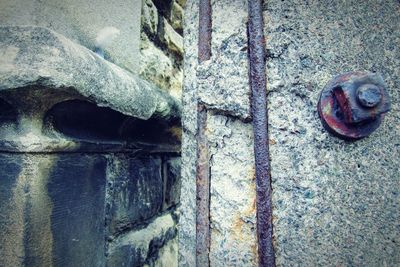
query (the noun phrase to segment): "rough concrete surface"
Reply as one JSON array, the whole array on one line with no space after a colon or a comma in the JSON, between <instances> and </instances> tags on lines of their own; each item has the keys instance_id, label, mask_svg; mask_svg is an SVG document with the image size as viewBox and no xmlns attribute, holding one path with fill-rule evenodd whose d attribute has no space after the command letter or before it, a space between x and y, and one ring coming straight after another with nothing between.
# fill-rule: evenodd
<instances>
[{"instance_id":1,"label":"rough concrete surface","mask_svg":"<svg viewBox=\"0 0 400 267\"><path fill-rule=\"evenodd\" d=\"M207 122L208 135L210 144L211 193L210 204L211 237L210 258L210 266L257 266L256 209L255 178L252 123L244 124L240 120L218 115L209 114L209 118Z\"/></svg>"},{"instance_id":2,"label":"rough concrete surface","mask_svg":"<svg viewBox=\"0 0 400 267\"><path fill-rule=\"evenodd\" d=\"M272 0L264 2L264 13L267 50L267 85L269 104L270 148L272 174L274 230L277 266L398 266L400 262L400 200L399 196L400 184L399 160L400 156L400 118L399 111L400 21L399 2L374 0L366 1L285 1ZM381 127L369 137L353 143L343 141L328 134L322 126L317 113L317 104L320 91L334 75L353 70L368 70L380 73L387 83L392 101L392 111L388 113Z\"/></svg>"},{"instance_id":3,"label":"rough concrete surface","mask_svg":"<svg viewBox=\"0 0 400 267\"><path fill-rule=\"evenodd\" d=\"M200 64L197 69L198 83L199 88L198 93L201 100L208 108L217 110L244 119L250 119L250 92L248 84L247 33L246 23L247 21L247 1L241 0L237 0L233 1L229 0L219 1L212 1L212 37L211 41L212 49L212 54L211 59Z\"/></svg>"},{"instance_id":4,"label":"rough concrete surface","mask_svg":"<svg viewBox=\"0 0 400 267\"><path fill-rule=\"evenodd\" d=\"M107 106L128 115L143 119L147 119L154 115L162 117L180 117L180 104L166 93L140 78L101 58L89 50L52 31L45 28L28 26L24 27L0 27L1 44L0 49L0 90L13 89L33 85L45 87L66 89L73 88L80 94L92 100L100 106Z\"/></svg>"},{"instance_id":5,"label":"rough concrete surface","mask_svg":"<svg viewBox=\"0 0 400 267\"><path fill-rule=\"evenodd\" d=\"M85 1L75 0L32 0L28 1L22 0L2 0L0 3L0 24L18 26L27 25L45 27L55 31L93 51L98 44L104 49L106 59L134 73L138 73L139 63L140 25L142 0L136 0L131 1L121 0L112 1L102 0ZM97 43L100 39L102 44Z\"/></svg>"},{"instance_id":6,"label":"rough concrete surface","mask_svg":"<svg viewBox=\"0 0 400 267\"><path fill-rule=\"evenodd\" d=\"M247 1L212 1L212 56L210 60L199 63L197 58L198 32L198 1L187 1L185 12L185 57L183 103L182 183L181 204L181 218L179 224L180 266L195 266L196 228L195 204L196 196L196 146L197 102L204 103L208 109L207 115L206 136L210 151L210 211L211 243L209 258L210 266L257 266L257 247L255 223L255 200L254 161L251 123L242 122L250 117L247 53L246 21L247 17Z\"/></svg>"}]
</instances>

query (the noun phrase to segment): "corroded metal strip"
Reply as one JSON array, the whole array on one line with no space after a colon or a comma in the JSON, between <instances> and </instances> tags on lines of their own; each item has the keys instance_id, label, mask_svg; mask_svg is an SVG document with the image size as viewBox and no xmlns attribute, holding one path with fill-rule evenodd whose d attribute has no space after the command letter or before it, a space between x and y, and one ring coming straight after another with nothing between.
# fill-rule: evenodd
<instances>
[{"instance_id":1,"label":"corroded metal strip","mask_svg":"<svg viewBox=\"0 0 400 267\"><path fill-rule=\"evenodd\" d=\"M200 0L199 5L199 25L198 48L198 59L200 63L211 58L211 32L212 26L211 28L212 23L211 12L211 5L210 0Z\"/></svg>"},{"instance_id":2,"label":"corroded metal strip","mask_svg":"<svg viewBox=\"0 0 400 267\"><path fill-rule=\"evenodd\" d=\"M197 128L198 126L197 135L197 154L196 177L196 251L196 266L200 267L209 266L210 231L210 182L209 149L206 134L207 112L206 108L200 104L198 105Z\"/></svg>"},{"instance_id":3,"label":"corroded metal strip","mask_svg":"<svg viewBox=\"0 0 400 267\"><path fill-rule=\"evenodd\" d=\"M275 266L275 259L272 238L272 215L271 192L271 184L268 141L268 125L267 102L266 89L265 66L265 41L263 33L262 0L248 0L249 23L248 26L249 42L250 76L250 84L252 91L252 109L254 136L254 145L256 173L257 215L257 230L258 242L259 266Z\"/></svg>"}]
</instances>

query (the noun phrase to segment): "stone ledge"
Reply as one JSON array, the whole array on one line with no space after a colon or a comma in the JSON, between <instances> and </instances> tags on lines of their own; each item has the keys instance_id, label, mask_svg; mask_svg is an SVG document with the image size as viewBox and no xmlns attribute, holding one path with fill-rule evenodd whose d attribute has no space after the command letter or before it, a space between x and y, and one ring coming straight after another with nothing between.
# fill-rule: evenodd
<instances>
[{"instance_id":1,"label":"stone ledge","mask_svg":"<svg viewBox=\"0 0 400 267\"><path fill-rule=\"evenodd\" d=\"M99 106L106 106L128 115L143 119L148 119L153 116L167 118L180 117L180 104L173 98L155 86L142 79L103 59L83 46L77 44L61 35L46 28L30 26L1 26L0 31L0 79L0 91L26 87L34 85L58 89L75 91L94 102Z\"/></svg>"},{"instance_id":2,"label":"stone ledge","mask_svg":"<svg viewBox=\"0 0 400 267\"><path fill-rule=\"evenodd\" d=\"M107 262L108 266L142 266L153 258L157 258L157 255L162 248L171 240L176 236L176 225L170 213L157 218L145 228L137 231L130 232L125 235L120 237L110 244Z\"/></svg>"}]
</instances>

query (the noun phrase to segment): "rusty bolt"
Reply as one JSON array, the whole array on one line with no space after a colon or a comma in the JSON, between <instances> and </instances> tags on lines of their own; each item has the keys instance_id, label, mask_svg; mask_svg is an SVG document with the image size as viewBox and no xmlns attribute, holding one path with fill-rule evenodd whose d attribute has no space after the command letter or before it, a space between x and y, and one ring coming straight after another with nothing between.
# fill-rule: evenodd
<instances>
[{"instance_id":1,"label":"rusty bolt","mask_svg":"<svg viewBox=\"0 0 400 267\"><path fill-rule=\"evenodd\" d=\"M386 90L386 86L381 76L375 73L357 71L346 73L335 77L327 84L321 93L320 99L318 105L318 110L323 126L331 133L341 138L349 140L356 140L367 136L379 127L384 116L384 114L390 110L390 101L389 96Z\"/></svg>"},{"instance_id":2,"label":"rusty bolt","mask_svg":"<svg viewBox=\"0 0 400 267\"><path fill-rule=\"evenodd\" d=\"M357 90L357 98L361 105L365 107L370 108L377 106L380 102L382 98L382 94L381 91L378 86L371 84L367 84L360 86Z\"/></svg>"}]
</instances>

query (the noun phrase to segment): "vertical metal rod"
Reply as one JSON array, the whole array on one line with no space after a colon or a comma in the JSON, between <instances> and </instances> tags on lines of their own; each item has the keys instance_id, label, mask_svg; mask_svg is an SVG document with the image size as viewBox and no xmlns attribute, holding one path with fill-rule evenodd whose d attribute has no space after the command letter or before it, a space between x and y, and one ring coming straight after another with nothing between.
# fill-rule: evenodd
<instances>
[{"instance_id":1,"label":"vertical metal rod","mask_svg":"<svg viewBox=\"0 0 400 267\"><path fill-rule=\"evenodd\" d=\"M272 237L272 219L271 186L268 137L268 121L265 68L265 41L263 31L262 4L262 0L248 0L249 21L248 25L250 72L250 84L252 92L252 112L253 120L254 142L255 161L256 171L256 192L257 214L257 227L259 266L266 267L270 267L275 266L275 258Z\"/></svg>"},{"instance_id":2,"label":"vertical metal rod","mask_svg":"<svg viewBox=\"0 0 400 267\"><path fill-rule=\"evenodd\" d=\"M210 177L209 154L208 140L206 135L207 117L207 110L205 106L198 102L197 119L197 134L196 138L197 142L197 153L196 176L196 266L201 267L208 267L210 264L209 254L210 248ZM198 52L198 61L202 62L211 58L211 5L210 0L200 0L199 5L199 29Z\"/></svg>"},{"instance_id":3,"label":"vertical metal rod","mask_svg":"<svg viewBox=\"0 0 400 267\"><path fill-rule=\"evenodd\" d=\"M211 58L211 32L212 28L211 5L211 0L200 0L199 5L199 26L198 49L198 59L200 63Z\"/></svg>"}]
</instances>

